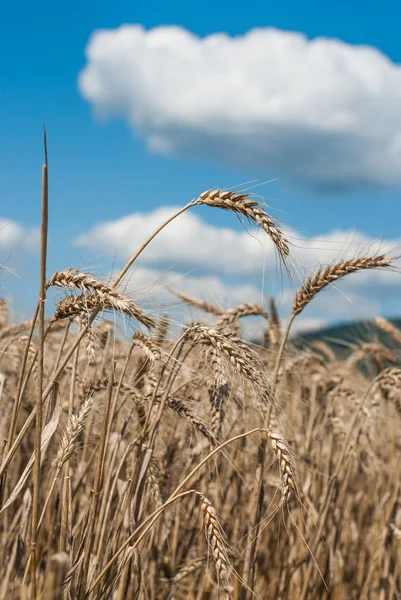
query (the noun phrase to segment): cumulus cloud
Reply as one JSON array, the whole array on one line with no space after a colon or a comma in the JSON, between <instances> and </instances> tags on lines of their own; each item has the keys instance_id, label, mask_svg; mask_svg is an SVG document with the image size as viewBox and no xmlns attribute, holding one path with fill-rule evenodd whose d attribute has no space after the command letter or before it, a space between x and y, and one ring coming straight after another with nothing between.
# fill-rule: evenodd
<instances>
[{"instance_id":1,"label":"cumulus cloud","mask_svg":"<svg viewBox=\"0 0 401 600\"><path fill-rule=\"evenodd\" d=\"M280 272L274 246L264 233L262 237L255 233L210 225L195 212L188 211L171 223L153 240L140 257L139 265L133 269L131 278L132 290L158 309L165 307L169 312L179 305L167 292L167 286L228 307L250 301L264 303L266 296L276 295L281 315L287 316L290 312L295 288L299 287L305 276L320 266L335 260L352 258L359 255L375 254L398 249L401 243L396 240L384 242L355 231L332 231L314 240L291 233L293 262L290 266L293 277L292 282ZM297 323L298 328L312 328L329 321L353 320L372 317L383 312L383 305L401 291L401 281L398 274L387 271L360 272L342 281L337 290L325 290L324 297L311 302ZM175 207L161 207L148 213L135 213L117 220L96 225L75 240L77 246L92 253L101 252L125 262L153 231L175 211Z\"/></svg>"},{"instance_id":2,"label":"cumulus cloud","mask_svg":"<svg viewBox=\"0 0 401 600\"><path fill-rule=\"evenodd\" d=\"M173 266L183 269L196 268L198 272L249 276L260 275L263 265L264 255L271 268L275 263L274 251L264 252L264 248L269 246L263 236L258 233L239 232L231 228L216 227L207 223L194 212L187 211L167 226L145 250L141 259L144 264L155 265L162 268L169 268ZM75 243L79 246L116 255L122 259L128 259L145 239L162 223L177 211L178 207L161 207L149 213L135 213L117 220L96 225L89 231L78 237Z\"/></svg>"},{"instance_id":3,"label":"cumulus cloud","mask_svg":"<svg viewBox=\"0 0 401 600\"><path fill-rule=\"evenodd\" d=\"M141 257L142 264L160 268L196 269L198 274L213 274L246 278L260 277L264 273L277 271L278 261L276 251L273 244L263 231L252 229L237 230L229 227L218 227L210 224L200 217L194 208L178 217L162 230L145 250ZM396 240L384 242L379 239L373 239L357 231L334 230L315 239L302 236L293 231L285 231L291 241L291 253L294 259L299 277L321 264L326 264L336 259L348 259L361 254L377 254L400 246L400 242ZM163 222L177 211L179 207L169 206L159 208L147 213L138 212L115 220L94 225L92 229L82 234L75 240L75 244L80 247L113 255L122 260L127 260L134 252ZM368 272L360 275L367 282L370 276ZM384 280L388 275L383 271Z\"/></svg>"},{"instance_id":4,"label":"cumulus cloud","mask_svg":"<svg viewBox=\"0 0 401 600\"><path fill-rule=\"evenodd\" d=\"M95 31L86 48L87 63L79 78L79 87L84 97L92 103L98 114L122 116L155 152L223 162L234 166L258 168L319 190L350 190L373 186L399 186L401 182L401 68L374 47L350 45L336 39L318 38L310 40L303 34L268 28L254 29L242 36L232 37L222 32L201 38L180 27L168 26L146 30L140 25L126 25L117 29Z\"/></svg>"}]
</instances>

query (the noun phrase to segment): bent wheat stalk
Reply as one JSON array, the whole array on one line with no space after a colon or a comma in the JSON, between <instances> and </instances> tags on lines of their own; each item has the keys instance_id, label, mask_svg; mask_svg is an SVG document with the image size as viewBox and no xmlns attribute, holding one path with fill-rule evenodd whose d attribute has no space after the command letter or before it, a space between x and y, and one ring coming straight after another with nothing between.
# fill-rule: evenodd
<instances>
[{"instance_id":1,"label":"bent wheat stalk","mask_svg":"<svg viewBox=\"0 0 401 600\"><path fill-rule=\"evenodd\" d=\"M294 299L292 313L289 319L277 356L273 378L273 389L277 387L278 376L285 346L287 342L292 324L296 316L299 315L315 296L329 285L332 285L340 279L350 274L365 270L389 268L396 258L391 258L384 255L377 255L370 257L360 257L345 261L341 261L335 264L319 269L315 275L308 278L297 293Z\"/></svg>"}]
</instances>

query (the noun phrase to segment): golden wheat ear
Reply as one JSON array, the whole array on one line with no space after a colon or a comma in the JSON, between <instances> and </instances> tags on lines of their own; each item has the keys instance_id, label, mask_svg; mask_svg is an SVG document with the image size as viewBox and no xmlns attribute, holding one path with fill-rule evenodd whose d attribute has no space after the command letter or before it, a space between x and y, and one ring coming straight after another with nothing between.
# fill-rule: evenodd
<instances>
[{"instance_id":1,"label":"golden wheat ear","mask_svg":"<svg viewBox=\"0 0 401 600\"><path fill-rule=\"evenodd\" d=\"M342 278L353 273L366 270L389 268L396 259L388 257L384 255L369 257L361 257L346 261L342 261L335 264L319 270L315 275L307 279L296 295L293 304L293 314L297 315L302 312L312 299L327 286L332 285Z\"/></svg>"},{"instance_id":2,"label":"golden wheat ear","mask_svg":"<svg viewBox=\"0 0 401 600\"><path fill-rule=\"evenodd\" d=\"M244 216L264 230L271 239L278 250L280 255L284 259L289 256L289 244L281 229L275 219L265 211L262 204L255 200L250 199L248 194L242 194L221 190L207 190L201 194L195 203L230 211L238 215Z\"/></svg>"}]
</instances>

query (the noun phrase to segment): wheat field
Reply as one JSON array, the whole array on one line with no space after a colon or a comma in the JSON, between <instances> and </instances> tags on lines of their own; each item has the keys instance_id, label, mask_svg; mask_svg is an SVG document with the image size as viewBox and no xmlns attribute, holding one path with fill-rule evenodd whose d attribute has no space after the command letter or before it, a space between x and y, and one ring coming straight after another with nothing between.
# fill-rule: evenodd
<instances>
[{"instance_id":1,"label":"wheat field","mask_svg":"<svg viewBox=\"0 0 401 600\"><path fill-rule=\"evenodd\" d=\"M204 313L205 319L174 328L168 315L157 315L136 304L123 290L122 281L143 250L171 218L148 239L111 283L84 271L65 269L46 278L47 202L47 168L43 170L41 281L38 305L32 320L10 325L6 301L0 303L0 599L228 600L273 599L388 599L401 597L401 530L399 446L401 399L401 331L380 317L376 324L393 340L390 346L376 341L354 345L346 355L338 356L329 344L321 341L300 348L293 343L290 326L310 302L324 302L325 289L363 269L393 269L393 259L384 255L360 256L322 267L303 281L295 295L289 323L281 324L273 298L266 307L251 303L229 308L178 293L179 301ZM285 268L291 272L291 247L280 227L260 203L246 195L218 190L203 193L174 216L201 204L248 219L268 236ZM242 324L249 315L259 317L261 344L252 344L242 336ZM56 289L60 297L53 314L45 314L45 298ZM120 336L116 316L136 329L130 341Z\"/></svg>"}]
</instances>

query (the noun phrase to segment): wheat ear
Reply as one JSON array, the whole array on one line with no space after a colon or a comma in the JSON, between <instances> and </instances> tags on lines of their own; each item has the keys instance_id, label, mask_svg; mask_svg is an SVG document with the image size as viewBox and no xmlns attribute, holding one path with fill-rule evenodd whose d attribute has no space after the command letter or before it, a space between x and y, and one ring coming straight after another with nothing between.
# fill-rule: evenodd
<instances>
[{"instance_id":1,"label":"wheat ear","mask_svg":"<svg viewBox=\"0 0 401 600\"><path fill-rule=\"evenodd\" d=\"M246 303L230 309L224 312L224 313L217 323L216 325L216 329L227 327L234 324L241 318L248 316L262 316L267 319L268 318L268 314L265 308L257 304L251 303Z\"/></svg>"},{"instance_id":2,"label":"wheat ear","mask_svg":"<svg viewBox=\"0 0 401 600\"><path fill-rule=\"evenodd\" d=\"M75 296L69 296L58 303L53 319L54 321L89 313L100 310L119 310L134 318L149 328L154 327L155 323L153 319L144 311L136 305L133 301L129 300L122 295L116 293L109 295L97 291L89 294L85 293Z\"/></svg>"},{"instance_id":3,"label":"wheat ear","mask_svg":"<svg viewBox=\"0 0 401 600\"><path fill-rule=\"evenodd\" d=\"M274 452L277 458L279 465L282 484L282 502L287 504L296 490L296 479L295 468L293 462L292 457L284 438L280 431L279 424L273 412L270 417L270 427L268 431L268 435Z\"/></svg>"},{"instance_id":4,"label":"wheat ear","mask_svg":"<svg viewBox=\"0 0 401 600\"><path fill-rule=\"evenodd\" d=\"M145 355L148 360L152 363L161 359L161 354L160 350L153 341L152 339L145 335L140 333L136 333L133 337L132 345L141 349Z\"/></svg>"},{"instance_id":5,"label":"wheat ear","mask_svg":"<svg viewBox=\"0 0 401 600\"><path fill-rule=\"evenodd\" d=\"M370 257L360 257L347 261L343 261L319 270L313 277L308 278L296 295L293 304L293 315L298 315L316 295L327 286L332 284L345 276L359 271L389 267L395 259L381 255Z\"/></svg>"},{"instance_id":6,"label":"wheat ear","mask_svg":"<svg viewBox=\"0 0 401 600\"><path fill-rule=\"evenodd\" d=\"M401 344L401 330L386 319L379 317L378 316L375 320L376 325L382 330L386 333L390 335L395 341Z\"/></svg>"},{"instance_id":7,"label":"wheat ear","mask_svg":"<svg viewBox=\"0 0 401 600\"><path fill-rule=\"evenodd\" d=\"M8 305L6 299L2 298L0 298L0 329L7 327L8 323L9 316L8 309Z\"/></svg>"},{"instance_id":8,"label":"wheat ear","mask_svg":"<svg viewBox=\"0 0 401 600\"><path fill-rule=\"evenodd\" d=\"M277 223L262 207L262 204L255 200L251 200L247 194L240 194L229 191L219 190L207 190L201 194L195 203L198 204L205 204L211 207L215 207L227 210L244 216L258 225L269 235L282 257L284 258L289 256L289 249L288 242Z\"/></svg>"},{"instance_id":9,"label":"wheat ear","mask_svg":"<svg viewBox=\"0 0 401 600\"><path fill-rule=\"evenodd\" d=\"M201 501L201 508L203 516L203 521L206 538L211 549L213 559L219 580L223 583L226 592L231 593L233 589L230 584L232 572L232 568L228 556L226 539L223 531L218 519L217 512L207 497L202 494L197 493Z\"/></svg>"},{"instance_id":10,"label":"wheat ear","mask_svg":"<svg viewBox=\"0 0 401 600\"><path fill-rule=\"evenodd\" d=\"M225 311L216 305L201 299L199 299L188 294L174 290L169 290L176 296L185 303L198 309L211 314L218 316L222 315Z\"/></svg>"}]
</instances>

